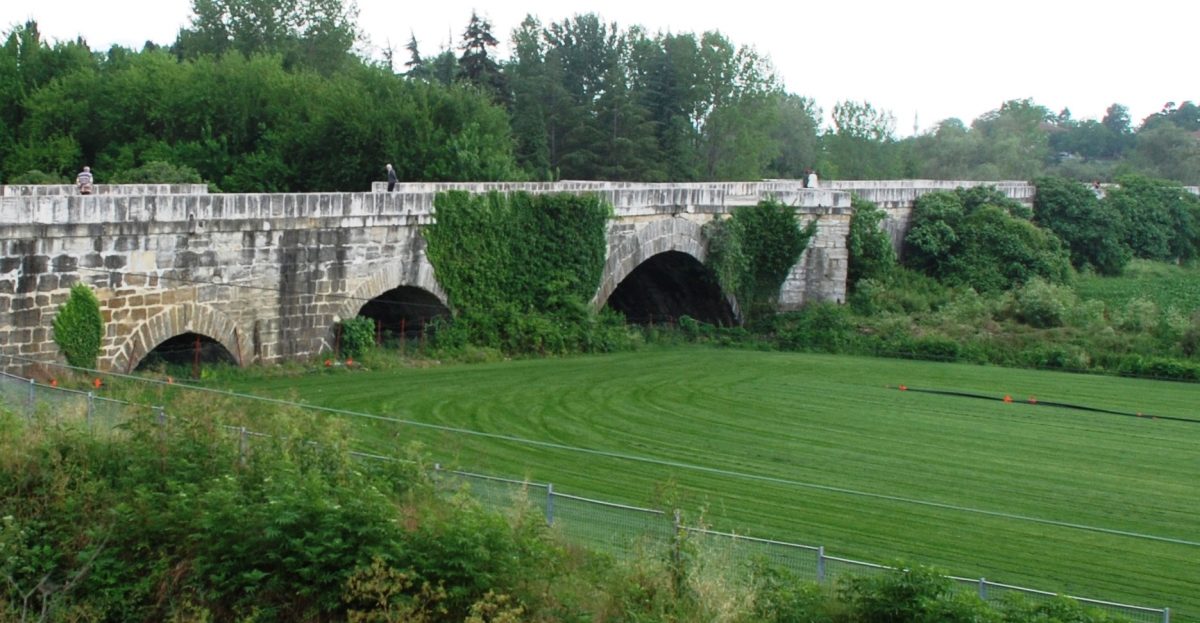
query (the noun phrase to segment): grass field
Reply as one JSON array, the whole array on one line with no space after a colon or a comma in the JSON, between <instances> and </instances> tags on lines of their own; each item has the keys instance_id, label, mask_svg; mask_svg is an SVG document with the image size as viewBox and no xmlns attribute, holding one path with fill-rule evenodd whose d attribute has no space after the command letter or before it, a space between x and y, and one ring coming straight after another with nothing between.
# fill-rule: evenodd
<instances>
[{"instance_id":1,"label":"grass field","mask_svg":"<svg viewBox=\"0 0 1200 623\"><path fill-rule=\"evenodd\" d=\"M339 371L242 383L235 389L402 419L559 444L580 450L556 449L401 424L358 419L364 449L391 454L413 439L424 440L434 459L472 471L552 482L558 491L639 505L680 506L693 518L700 507L715 528L824 547L832 555L871 561L929 563L953 574L1147 606L1171 606L1174 621L1200 621L1200 415L1195 412L1200 387L1186 384L937 363L683 347L616 355L417 368L389 372ZM1025 403L1029 398L1190 419L1186 421L1119 416ZM1014 396L1013 403L898 390L897 385ZM603 451L679 463L673 466L596 455L587 451ZM1034 520L1077 524L1070 528Z\"/></svg>"},{"instance_id":2,"label":"grass field","mask_svg":"<svg viewBox=\"0 0 1200 623\"><path fill-rule=\"evenodd\" d=\"M1110 308L1119 308L1135 298L1152 301L1161 309L1174 308L1184 313L1190 313L1200 308L1200 267L1181 267L1161 262L1153 262L1145 260L1133 260L1126 268L1125 273L1119 277L1083 276L1077 282L1074 288L1081 299L1097 299L1106 302Z\"/></svg>"}]
</instances>

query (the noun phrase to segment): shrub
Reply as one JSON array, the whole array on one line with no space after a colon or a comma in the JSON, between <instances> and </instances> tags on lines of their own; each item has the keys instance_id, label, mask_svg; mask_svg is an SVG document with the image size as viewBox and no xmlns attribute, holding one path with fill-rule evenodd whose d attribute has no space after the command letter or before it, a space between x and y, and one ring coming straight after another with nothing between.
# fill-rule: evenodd
<instances>
[{"instance_id":1,"label":"shrub","mask_svg":"<svg viewBox=\"0 0 1200 623\"><path fill-rule=\"evenodd\" d=\"M956 595L953 589L953 580L927 567L906 568L897 564L896 568L877 575L863 576L850 576L839 582L838 594L849 608L849 620L867 623L924 623L929 621L975 623L987 615L987 606L978 597Z\"/></svg>"},{"instance_id":2,"label":"shrub","mask_svg":"<svg viewBox=\"0 0 1200 623\"><path fill-rule=\"evenodd\" d=\"M128 184L198 184L203 182L199 173L193 168L187 165L176 165L169 162L159 161L150 161L139 167L119 171L112 176L111 183Z\"/></svg>"},{"instance_id":3,"label":"shrub","mask_svg":"<svg viewBox=\"0 0 1200 623\"><path fill-rule=\"evenodd\" d=\"M95 368L103 337L104 327L98 300L90 288L82 283L76 283L72 288L68 300L61 305L53 321L54 339L70 365L82 368Z\"/></svg>"},{"instance_id":4,"label":"shrub","mask_svg":"<svg viewBox=\"0 0 1200 623\"><path fill-rule=\"evenodd\" d=\"M72 181L63 176L47 173L37 169L33 169L23 173L12 176L7 183L11 185L51 185L68 184Z\"/></svg>"},{"instance_id":5,"label":"shrub","mask_svg":"<svg viewBox=\"0 0 1200 623\"><path fill-rule=\"evenodd\" d=\"M357 316L356 317L342 321L341 325L340 348L342 355L352 358L360 357L375 346L376 330L375 321L369 317Z\"/></svg>"},{"instance_id":6,"label":"shrub","mask_svg":"<svg viewBox=\"0 0 1200 623\"><path fill-rule=\"evenodd\" d=\"M781 348L792 350L819 351L834 353L843 352L850 344L853 338L855 329L850 310L843 306L831 303L817 303L808 305L801 310L777 317L775 326Z\"/></svg>"},{"instance_id":7,"label":"shrub","mask_svg":"<svg viewBox=\"0 0 1200 623\"><path fill-rule=\"evenodd\" d=\"M1028 209L1005 198L994 190L981 189L959 190L952 192L936 192L923 195L914 204L911 229L906 238L905 264L947 284L968 286L980 291L1000 291L1023 283L1036 276L1058 283L1066 282L1070 274L1069 257L1060 240L1049 231L1040 229L1027 220Z\"/></svg>"},{"instance_id":8,"label":"shrub","mask_svg":"<svg viewBox=\"0 0 1200 623\"><path fill-rule=\"evenodd\" d=\"M1037 328L1046 328L1059 327L1065 324L1068 310L1073 308L1076 303L1076 296L1071 289L1053 284L1039 278L1035 278L1023 286L1014 290L1008 298L1007 313L1016 320Z\"/></svg>"}]
</instances>

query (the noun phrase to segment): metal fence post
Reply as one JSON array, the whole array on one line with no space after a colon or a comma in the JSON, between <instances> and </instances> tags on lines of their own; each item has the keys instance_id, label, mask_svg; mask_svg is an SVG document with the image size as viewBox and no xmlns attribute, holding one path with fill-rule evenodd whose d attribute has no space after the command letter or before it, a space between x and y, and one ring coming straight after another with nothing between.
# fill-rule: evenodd
<instances>
[{"instance_id":1,"label":"metal fence post","mask_svg":"<svg viewBox=\"0 0 1200 623\"><path fill-rule=\"evenodd\" d=\"M546 511L546 522L548 526L552 526L554 519L554 492L552 483L548 483L547 486Z\"/></svg>"},{"instance_id":2,"label":"metal fence post","mask_svg":"<svg viewBox=\"0 0 1200 623\"><path fill-rule=\"evenodd\" d=\"M31 422L34 419L36 410L36 382L32 377L29 381L28 417Z\"/></svg>"},{"instance_id":3,"label":"metal fence post","mask_svg":"<svg viewBox=\"0 0 1200 623\"><path fill-rule=\"evenodd\" d=\"M1170 608L1168 607L1163 609L1163 623L1170 623Z\"/></svg>"},{"instance_id":4,"label":"metal fence post","mask_svg":"<svg viewBox=\"0 0 1200 623\"><path fill-rule=\"evenodd\" d=\"M88 429L91 430L95 407L94 400L94 392L88 392L87 397L87 406L85 418L85 422Z\"/></svg>"},{"instance_id":5,"label":"metal fence post","mask_svg":"<svg viewBox=\"0 0 1200 623\"><path fill-rule=\"evenodd\" d=\"M824 550L824 546L819 546L817 550L817 581L822 583L825 579L826 565Z\"/></svg>"},{"instance_id":6,"label":"metal fence post","mask_svg":"<svg viewBox=\"0 0 1200 623\"><path fill-rule=\"evenodd\" d=\"M241 426L239 432L239 464L244 466L246 462L247 436L247 430L245 426Z\"/></svg>"},{"instance_id":7,"label":"metal fence post","mask_svg":"<svg viewBox=\"0 0 1200 623\"><path fill-rule=\"evenodd\" d=\"M981 600L987 600L987 584L985 578L981 577L978 583L978 595Z\"/></svg>"}]
</instances>

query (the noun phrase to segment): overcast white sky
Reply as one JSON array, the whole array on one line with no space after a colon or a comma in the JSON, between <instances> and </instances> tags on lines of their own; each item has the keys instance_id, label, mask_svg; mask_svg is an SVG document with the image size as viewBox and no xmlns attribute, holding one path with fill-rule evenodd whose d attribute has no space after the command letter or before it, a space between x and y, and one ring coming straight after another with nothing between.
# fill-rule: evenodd
<instances>
[{"instance_id":1,"label":"overcast white sky","mask_svg":"<svg viewBox=\"0 0 1200 623\"><path fill-rule=\"evenodd\" d=\"M1082 0L849 0L801 1L727 0L723 2L528 0L522 2L358 0L360 26L376 50L391 44L401 53L413 33L424 56L436 53L452 39L456 46L473 9L491 20L505 58L511 32L529 12L546 24L591 11L623 28L640 23L650 31L698 32L717 29L738 45L750 45L770 58L789 91L814 98L827 116L836 102L849 99L869 102L896 115L898 135L911 135L915 120L921 131L950 116L968 122L1009 99L1029 97L1055 111L1068 106L1076 118L1100 118L1114 101L1129 107L1135 125L1169 101L1200 100L1197 71L1200 1L1194 0ZM4 30L33 17L46 37L60 40L83 36L93 49L105 50L114 43L139 49L146 40L168 45L190 18L191 0L0 0L0 25Z\"/></svg>"}]
</instances>

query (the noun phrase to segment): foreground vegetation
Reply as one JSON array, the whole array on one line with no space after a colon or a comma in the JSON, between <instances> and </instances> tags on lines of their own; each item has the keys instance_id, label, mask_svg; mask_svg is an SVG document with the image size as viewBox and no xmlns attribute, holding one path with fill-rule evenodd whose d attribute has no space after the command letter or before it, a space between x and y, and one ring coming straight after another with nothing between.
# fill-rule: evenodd
<instances>
[{"instance_id":1,"label":"foreground vegetation","mask_svg":"<svg viewBox=\"0 0 1200 623\"><path fill-rule=\"evenodd\" d=\"M0 406L0 619L18 621L462 621L470 623L532 621L624 621L785 622L926 621L1015 623L1032 620L1093 622L1115 620L1062 598L1036 604L1012 598L989 607L929 569L919 567L871 577L846 577L833 587L804 583L763 561L733 566L715 552L683 539L669 551L647 551L632 560L620 561L567 544L518 498L504 514L482 509L465 495L440 491L425 470L425 454L412 446L401 461L359 461L347 454L346 428L298 410L265 409L187 394L172 403L170 420L133 417L107 433L84 429L76 414L57 408L42 409L33 420ZM244 447L212 418L215 413L227 424L250 424L271 435Z\"/></svg>"}]
</instances>

